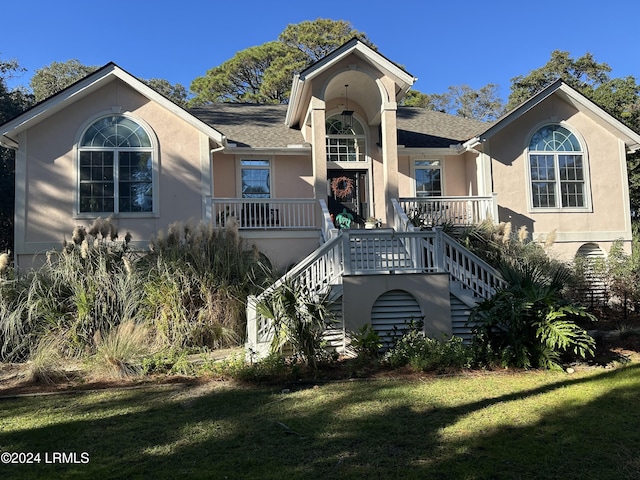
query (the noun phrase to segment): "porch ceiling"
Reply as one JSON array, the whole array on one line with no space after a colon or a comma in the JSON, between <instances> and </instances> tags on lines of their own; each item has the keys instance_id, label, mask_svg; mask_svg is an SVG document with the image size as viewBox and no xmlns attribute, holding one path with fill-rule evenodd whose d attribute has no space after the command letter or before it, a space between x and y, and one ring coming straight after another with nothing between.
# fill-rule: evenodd
<instances>
[{"instance_id":1,"label":"porch ceiling","mask_svg":"<svg viewBox=\"0 0 640 480\"><path fill-rule=\"evenodd\" d=\"M325 102L335 99L340 99L340 103L345 103L345 85L349 86L347 90L347 95L350 108L355 104L359 105L365 112L369 123L372 123L379 115L381 103L381 97L379 89L374 80L368 75L362 72L355 70L349 70L338 74L330 80L325 91Z\"/></svg>"}]
</instances>

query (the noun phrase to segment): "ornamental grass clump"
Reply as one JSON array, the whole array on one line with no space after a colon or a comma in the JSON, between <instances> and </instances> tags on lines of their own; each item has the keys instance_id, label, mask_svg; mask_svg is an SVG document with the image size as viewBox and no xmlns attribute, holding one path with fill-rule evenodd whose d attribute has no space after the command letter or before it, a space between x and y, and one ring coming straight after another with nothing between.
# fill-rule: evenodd
<instances>
[{"instance_id":1,"label":"ornamental grass clump","mask_svg":"<svg viewBox=\"0 0 640 480\"><path fill-rule=\"evenodd\" d=\"M117 241L117 230L110 219L98 218L88 230L81 226L74 229L71 241L64 241L61 251L48 251L45 263L39 268L15 280L9 288L3 288L0 312L0 337L2 344L0 359L7 361L24 361L36 347L41 338L53 335L61 339L63 352L69 356L79 356L90 355L95 351L94 334L99 331L107 331L126 319L134 318L139 311L140 296L134 294L141 291L140 277L127 272L124 259L129 255L129 234L124 241Z\"/></svg>"},{"instance_id":2,"label":"ornamental grass clump","mask_svg":"<svg viewBox=\"0 0 640 480\"><path fill-rule=\"evenodd\" d=\"M224 228L217 228L210 224L175 223L170 226L166 233L161 232L151 241L149 253L142 262L148 272L144 287L144 315L156 328L164 344L181 347L204 347L217 348L236 345L243 340L246 323L246 296L259 292L271 274L271 267L267 259L254 247L249 246L240 238L236 222L229 222Z\"/></svg>"},{"instance_id":3,"label":"ornamental grass clump","mask_svg":"<svg viewBox=\"0 0 640 480\"><path fill-rule=\"evenodd\" d=\"M99 331L95 334L96 353L92 358L95 372L104 374L110 377L119 378L141 374L143 370L143 358L153 351L153 337L148 327L131 320L127 320L112 328L107 332L103 333Z\"/></svg>"},{"instance_id":4,"label":"ornamental grass clump","mask_svg":"<svg viewBox=\"0 0 640 480\"><path fill-rule=\"evenodd\" d=\"M59 337L53 335L49 335L39 339L34 351L29 356L29 360L26 365L25 375L27 381L33 383L54 384L63 381L68 380L69 376L65 368L65 360L62 353L63 345L63 340Z\"/></svg>"}]
</instances>

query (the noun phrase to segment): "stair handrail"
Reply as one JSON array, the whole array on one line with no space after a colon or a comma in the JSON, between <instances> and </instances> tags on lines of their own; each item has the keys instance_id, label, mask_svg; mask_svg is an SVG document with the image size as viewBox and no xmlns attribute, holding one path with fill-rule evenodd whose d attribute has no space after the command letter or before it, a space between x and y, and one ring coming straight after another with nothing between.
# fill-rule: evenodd
<instances>
[{"instance_id":1,"label":"stair handrail","mask_svg":"<svg viewBox=\"0 0 640 480\"><path fill-rule=\"evenodd\" d=\"M483 260L477 255L462 245L452 237L447 234L441 229L437 229L441 240L441 254L442 269L448 273L452 279L461 282L464 288L471 290L476 296L485 299L489 299L495 294L496 290L507 286L507 282L502 277L499 271Z\"/></svg>"},{"instance_id":2,"label":"stair handrail","mask_svg":"<svg viewBox=\"0 0 640 480\"><path fill-rule=\"evenodd\" d=\"M340 232L335 226L326 202L323 198L318 201L319 205L321 217L321 224L322 226L321 231L323 242L326 242L338 236L339 232Z\"/></svg>"},{"instance_id":3,"label":"stair handrail","mask_svg":"<svg viewBox=\"0 0 640 480\"><path fill-rule=\"evenodd\" d=\"M296 282L304 273L310 271L312 266L326 261L326 268L322 269L325 275L314 276L313 281L304 283L311 291L315 291L318 286L329 285L340 281L341 275L343 271L343 266L342 239L338 236L333 238L314 251L255 298L258 303L263 300L280 287L290 281Z\"/></svg>"}]
</instances>

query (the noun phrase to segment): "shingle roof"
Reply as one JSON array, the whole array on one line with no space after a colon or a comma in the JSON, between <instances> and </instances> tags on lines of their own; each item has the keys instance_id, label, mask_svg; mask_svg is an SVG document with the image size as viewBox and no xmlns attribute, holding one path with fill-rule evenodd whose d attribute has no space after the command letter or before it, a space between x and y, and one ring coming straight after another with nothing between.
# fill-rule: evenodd
<instances>
[{"instance_id":1,"label":"shingle roof","mask_svg":"<svg viewBox=\"0 0 640 480\"><path fill-rule=\"evenodd\" d=\"M241 147L266 148L284 148L290 145L298 145L304 143L304 138L299 130L288 128L284 123L288 105L269 105L226 103L218 103L202 107L192 108L189 112L212 127L224 134L229 142ZM407 147L444 148L466 141L478 133L488 128L489 124L416 107L399 107L397 113L398 144Z\"/></svg>"},{"instance_id":2,"label":"shingle roof","mask_svg":"<svg viewBox=\"0 0 640 480\"><path fill-rule=\"evenodd\" d=\"M397 115L398 145L409 147L446 148L451 145L461 143L471 138L476 134L488 128L488 124L478 121L417 107L398 107Z\"/></svg>"},{"instance_id":3,"label":"shingle roof","mask_svg":"<svg viewBox=\"0 0 640 480\"><path fill-rule=\"evenodd\" d=\"M304 143L303 135L299 130L291 129L284 124L287 109L287 105L268 105L229 103L218 103L202 107L189 109L190 113L224 134L229 143L234 143L241 147L266 148L284 148L288 145Z\"/></svg>"}]
</instances>

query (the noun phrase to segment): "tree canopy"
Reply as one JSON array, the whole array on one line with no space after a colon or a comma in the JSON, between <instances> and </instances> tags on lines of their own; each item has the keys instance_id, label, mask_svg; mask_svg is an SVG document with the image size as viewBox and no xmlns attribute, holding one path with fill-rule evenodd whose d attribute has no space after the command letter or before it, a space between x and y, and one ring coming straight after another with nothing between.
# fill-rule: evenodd
<instances>
[{"instance_id":1,"label":"tree canopy","mask_svg":"<svg viewBox=\"0 0 640 480\"><path fill-rule=\"evenodd\" d=\"M36 71L30 82L30 86L35 96L36 101L41 101L57 93L95 71L100 67L96 66L87 66L82 64L76 59L72 59L65 62L53 62L49 65L37 70ZM174 85L163 79L154 78L147 80L140 80L175 103L183 107L187 105L188 91L184 86L178 83Z\"/></svg>"},{"instance_id":2,"label":"tree canopy","mask_svg":"<svg viewBox=\"0 0 640 480\"><path fill-rule=\"evenodd\" d=\"M446 93L440 94L432 95L433 109L466 118L475 119L481 121L492 121L498 118L502 113L504 109L503 102L498 93L499 88L497 84L488 84L476 90L465 84L457 86L450 86Z\"/></svg>"},{"instance_id":3,"label":"tree canopy","mask_svg":"<svg viewBox=\"0 0 640 480\"><path fill-rule=\"evenodd\" d=\"M85 66L75 59L64 62L53 62L49 65L36 70L30 82L30 86L35 96L36 101L41 101L55 94L98 69L98 66Z\"/></svg>"},{"instance_id":4,"label":"tree canopy","mask_svg":"<svg viewBox=\"0 0 640 480\"><path fill-rule=\"evenodd\" d=\"M293 74L299 72L328 53L355 37L375 48L369 41L365 34L353 29L350 23L342 20L317 19L288 25L276 40L257 46L250 47L236 53L233 57L222 64L209 70L205 75L197 78L192 82L190 89L195 95L190 104L195 106L215 102L282 103L288 102Z\"/></svg>"},{"instance_id":5,"label":"tree canopy","mask_svg":"<svg viewBox=\"0 0 640 480\"><path fill-rule=\"evenodd\" d=\"M0 147L0 253L13 249L14 189L15 156L13 151ZM19 72L24 71L15 60L4 61L0 60L0 124L16 116L31 106L34 101L33 96L23 89L19 88L10 90L7 86L7 80Z\"/></svg>"}]
</instances>

